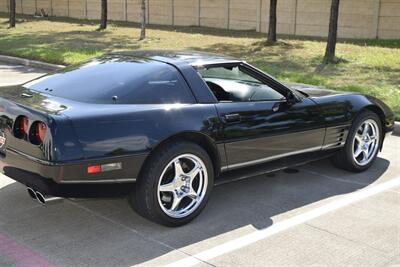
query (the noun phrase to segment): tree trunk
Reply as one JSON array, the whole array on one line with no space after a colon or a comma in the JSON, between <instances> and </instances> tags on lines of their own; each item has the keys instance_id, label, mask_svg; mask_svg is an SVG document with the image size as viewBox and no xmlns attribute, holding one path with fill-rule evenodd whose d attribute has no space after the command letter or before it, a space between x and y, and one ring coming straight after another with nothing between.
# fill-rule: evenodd
<instances>
[{"instance_id":1,"label":"tree trunk","mask_svg":"<svg viewBox=\"0 0 400 267\"><path fill-rule=\"evenodd\" d=\"M141 30L139 40L144 40L146 37L146 0L142 0L141 3Z\"/></svg>"},{"instance_id":2,"label":"tree trunk","mask_svg":"<svg viewBox=\"0 0 400 267\"><path fill-rule=\"evenodd\" d=\"M101 0L101 17L100 28L98 29L106 29L107 27L107 0Z\"/></svg>"},{"instance_id":3,"label":"tree trunk","mask_svg":"<svg viewBox=\"0 0 400 267\"><path fill-rule=\"evenodd\" d=\"M330 16L329 31L327 43L326 50L323 63L325 64L332 63L334 62L335 56L336 45L337 37L337 30L339 11L339 4L340 0L332 0Z\"/></svg>"},{"instance_id":4,"label":"tree trunk","mask_svg":"<svg viewBox=\"0 0 400 267\"><path fill-rule=\"evenodd\" d=\"M268 40L269 43L275 43L277 40L276 32L277 22L277 0L270 0L270 6L269 21Z\"/></svg>"},{"instance_id":5,"label":"tree trunk","mask_svg":"<svg viewBox=\"0 0 400 267\"><path fill-rule=\"evenodd\" d=\"M10 15L9 20L9 26L10 28L14 28L16 24L16 1L14 0L10 0L10 6L9 17Z\"/></svg>"}]
</instances>

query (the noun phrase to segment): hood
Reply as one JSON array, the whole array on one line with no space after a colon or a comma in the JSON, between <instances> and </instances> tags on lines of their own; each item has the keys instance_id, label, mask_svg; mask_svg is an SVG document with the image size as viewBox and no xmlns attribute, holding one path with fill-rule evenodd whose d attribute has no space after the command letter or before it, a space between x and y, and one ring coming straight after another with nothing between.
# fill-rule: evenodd
<instances>
[{"instance_id":1,"label":"hood","mask_svg":"<svg viewBox=\"0 0 400 267\"><path fill-rule=\"evenodd\" d=\"M336 90L326 89L327 88L317 86L304 84L296 83L285 83L286 86L294 90L299 91L311 97L319 97L335 95L341 95L350 94L349 92L335 91Z\"/></svg>"}]
</instances>

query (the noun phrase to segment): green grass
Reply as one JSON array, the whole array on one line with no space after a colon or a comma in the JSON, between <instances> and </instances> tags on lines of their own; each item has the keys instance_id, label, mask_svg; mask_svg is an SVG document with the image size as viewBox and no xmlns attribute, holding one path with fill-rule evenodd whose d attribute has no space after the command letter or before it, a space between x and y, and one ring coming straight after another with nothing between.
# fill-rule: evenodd
<instances>
[{"instance_id":1,"label":"green grass","mask_svg":"<svg viewBox=\"0 0 400 267\"><path fill-rule=\"evenodd\" d=\"M337 55L340 59L338 64L320 67L325 47L325 41L321 39L299 38L288 37L282 38L278 44L273 46L266 46L264 41L265 36L259 33L242 31L231 31L194 27L150 26L147 32L148 38L144 41L138 41L139 31L139 24L110 22L108 30L97 32L98 22L92 21L57 18L51 19L38 19L26 16L19 16L16 29L8 29L7 14L0 14L0 54L12 55L61 64L73 64L104 53L117 50L152 49L182 49L199 50L227 54L244 59L281 80L286 81L320 85L334 89L348 91L357 91L375 96L386 102L395 112L400 120L400 40L341 40L337 46Z\"/></svg>"}]
</instances>

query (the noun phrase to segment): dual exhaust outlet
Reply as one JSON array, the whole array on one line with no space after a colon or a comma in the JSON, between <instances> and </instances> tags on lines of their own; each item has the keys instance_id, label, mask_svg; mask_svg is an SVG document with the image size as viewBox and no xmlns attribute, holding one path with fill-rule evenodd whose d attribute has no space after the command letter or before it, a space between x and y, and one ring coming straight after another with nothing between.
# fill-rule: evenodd
<instances>
[{"instance_id":1,"label":"dual exhaust outlet","mask_svg":"<svg viewBox=\"0 0 400 267\"><path fill-rule=\"evenodd\" d=\"M29 187L28 186L27 191L29 195L33 200L37 200L40 203L44 205L46 202L57 199L61 199L57 197L52 197L50 198L45 196L44 194Z\"/></svg>"}]
</instances>

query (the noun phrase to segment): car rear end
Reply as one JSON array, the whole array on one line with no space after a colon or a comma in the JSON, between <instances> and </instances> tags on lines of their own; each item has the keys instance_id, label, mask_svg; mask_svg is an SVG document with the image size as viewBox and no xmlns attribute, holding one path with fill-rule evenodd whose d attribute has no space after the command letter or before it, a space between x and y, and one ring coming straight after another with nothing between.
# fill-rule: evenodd
<instances>
[{"instance_id":1,"label":"car rear end","mask_svg":"<svg viewBox=\"0 0 400 267\"><path fill-rule=\"evenodd\" d=\"M1 171L7 176L44 195L68 197L79 197L102 196L110 194L108 182L112 183L114 178L129 175L117 170L124 159L115 164L109 158L104 158L87 160L83 154L82 147L78 139L70 119L62 113L67 109L68 102L61 104L59 99L32 91L22 86L0 87L0 163ZM114 169L114 173L110 174L107 170ZM100 183L104 185L92 185Z\"/></svg>"}]
</instances>

